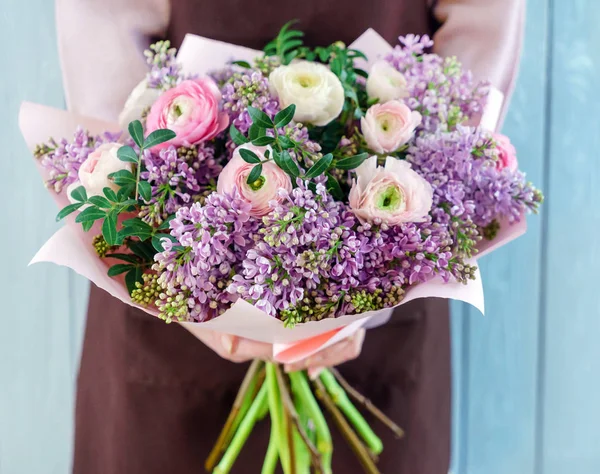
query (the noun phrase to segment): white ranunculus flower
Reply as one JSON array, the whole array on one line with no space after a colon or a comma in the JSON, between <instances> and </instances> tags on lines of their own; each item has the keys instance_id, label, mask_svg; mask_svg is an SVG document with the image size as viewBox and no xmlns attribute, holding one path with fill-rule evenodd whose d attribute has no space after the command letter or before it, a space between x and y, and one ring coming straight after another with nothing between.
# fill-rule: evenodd
<instances>
[{"instance_id":1,"label":"white ranunculus flower","mask_svg":"<svg viewBox=\"0 0 600 474\"><path fill-rule=\"evenodd\" d=\"M387 62L382 60L375 63L372 68L367 80L366 87L369 98L377 98L381 104L389 101L408 97L407 81L404 75Z\"/></svg>"},{"instance_id":2,"label":"white ranunculus flower","mask_svg":"<svg viewBox=\"0 0 600 474\"><path fill-rule=\"evenodd\" d=\"M427 220L433 201L433 190L430 184L425 179L412 169L410 163L393 157L386 157L385 167L378 166L378 156L373 156L368 159L355 170L357 178L354 182L349 194L349 205L352 211L361 222L383 222L389 225L397 225L407 222L422 222Z\"/></svg>"},{"instance_id":3,"label":"white ranunculus flower","mask_svg":"<svg viewBox=\"0 0 600 474\"><path fill-rule=\"evenodd\" d=\"M88 196L103 195L103 188L108 187L115 191L120 189L108 175L121 170L132 170L132 163L122 161L117 157L117 152L123 145L116 143L105 143L89 154L88 158L83 162L78 172L78 181L70 185L67 189L67 196L72 202L71 193L74 189L80 186L84 187Z\"/></svg>"},{"instance_id":4,"label":"white ranunculus flower","mask_svg":"<svg viewBox=\"0 0 600 474\"><path fill-rule=\"evenodd\" d=\"M153 104L159 97L164 92L158 89L149 88L145 79L144 78L133 90L130 94L119 117L119 125L123 130L127 130L129 123L135 120L140 120L144 111L153 105Z\"/></svg>"},{"instance_id":5,"label":"white ranunculus flower","mask_svg":"<svg viewBox=\"0 0 600 474\"><path fill-rule=\"evenodd\" d=\"M344 92L342 84L336 75L325 65L302 60L298 60L286 66L281 66L277 68L270 74L269 79L271 90L278 97L282 108L295 104L296 108L294 118L295 122L308 123L318 126L324 126L340 115L344 104Z\"/></svg>"}]
</instances>

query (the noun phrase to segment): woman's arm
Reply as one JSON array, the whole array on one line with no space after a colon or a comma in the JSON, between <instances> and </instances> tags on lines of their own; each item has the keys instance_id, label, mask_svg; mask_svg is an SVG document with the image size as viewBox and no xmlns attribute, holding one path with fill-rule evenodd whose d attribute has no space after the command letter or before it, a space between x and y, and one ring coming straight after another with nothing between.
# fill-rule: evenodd
<instances>
[{"instance_id":1,"label":"woman's arm","mask_svg":"<svg viewBox=\"0 0 600 474\"><path fill-rule=\"evenodd\" d=\"M153 37L163 35L168 23L169 0L56 0L56 18L58 43L63 75L63 82L68 109L76 113L115 122L129 93L144 76L147 70L143 53Z\"/></svg>"},{"instance_id":2,"label":"woman's arm","mask_svg":"<svg viewBox=\"0 0 600 474\"><path fill-rule=\"evenodd\" d=\"M434 15L442 25L434 36L435 52L444 56L457 56L464 66L472 71L475 77L488 80L505 95L500 124L505 113L517 74L522 42L525 13L525 0L438 0L434 7Z\"/></svg>"}]
</instances>

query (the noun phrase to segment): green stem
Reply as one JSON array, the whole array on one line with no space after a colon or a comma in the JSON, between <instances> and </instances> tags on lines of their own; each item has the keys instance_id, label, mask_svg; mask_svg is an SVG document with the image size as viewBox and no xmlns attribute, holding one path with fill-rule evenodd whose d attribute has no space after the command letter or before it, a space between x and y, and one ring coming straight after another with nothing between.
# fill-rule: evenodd
<instances>
[{"instance_id":1,"label":"green stem","mask_svg":"<svg viewBox=\"0 0 600 474\"><path fill-rule=\"evenodd\" d=\"M144 150L144 148L140 146L139 159L137 163L136 176L135 196L135 200L137 201L139 197L139 185L141 170L142 159Z\"/></svg>"},{"instance_id":2,"label":"green stem","mask_svg":"<svg viewBox=\"0 0 600 474\"><path fill-rule=\"evenodd\" d=\"M332 443L331 434L324 416L313 394L305 372L293 372L289 374L292 384L292 389L297 396L299 401L305 408L315 427L317 442L317 450L322 454L323 470L323 474L331 474L332 470L331 465L333 448Z\"/></svg>"},{"instance_id":3,"label":"green stem","mask_svg":"<svg viewBox=\"0 0 600 474\"><path fill-rule=\"evenodd\" d=\"M305 430L304 424L301 421L281 371L279 367L275 365L275 370L277 377L282 402L287 418L290 422L290 426L293 424L294 432L298 434L309 453L312 459L312 463L317 473L318 474L322 473L322 465L321 456L314 444L308 436ZM292 438L289 442L290 444L294 443L292 431L289 431ZM294 456L290 454L290 459L293 466L294 463ZM290 453L292 454L294 450L290 449Z\"/></svg>"},{"instance_id":4,"label":"green stem","mask_svg":"<svg viewBox=\"0 0 600 474\"><path fill-rule=\"evenodd\" d=\"M308 448L304 442L297 429L292 425L293 431L293 438L295 455L296 469L296 474L310 474L311 458L310 453Z\"/></svg>"},{"instance_id":5,"label":"green stem","mask_svg":"<svg viewBox=\"0 0 600 474\"><path fill-rule=\"evenodd\" d=\"M322 382L317 378L314 382L316 389L316 394L330 413L334 421L356 455L367 474L381 474L377 468L373 459L367 448L361 441L357 434L353 430L341 411L335 404L329 395Z\"/></svg>"},{"instance_id":6,"label":"green stem","mask_svg":"<svg viewBox=\"0 0 600 474\"><path fill-rule=\"evenodd\" d=\"M225 474L229 473L243 446L251 432L257 420L257 417L267 399L267 385L263 384L251 406L247 414L242 421L230 444L218 465L213 472L213 474Z\"/></svg>"},{"instance_id":7,"label":"green stem","mask_svg":"<svg viewBox=\"0 0 600 474\"><path fill-rule=\"evenodd\" d=\"M277 432L274 428L274 425L272 421L269 443L261 472L261 474L274 474L277 464L279 457L278 451Z\"/></svg>"},{"instance_id":8,"label":"green stem","mask_svg":"<svg viewBox=\"0 0 600 474\"><path fill-rule=\"evenodd\" d=\"M320 378L334 402L340 409L352 424L355 429L372 452L378 455L383 451L383 444L381 440L373 431L363 416L353 404L348 397L344 389L340 386L332 373L328 371L321 371Z\"/></svg>"},{"instance_id":9,"label":"green stem","mask_svg":"<svg viewBox=\"0 0 600 474\"><path fill-rule=\"evenodd\" d=\"M278 445L279 456L281 460L282 468L286 474L290 472L290 468L289 455L287 447L285 426L283 414L283 408L277 378L275 365L271 363L267 363L266 368L266 384L268 388L268 398L271 417L271 421L276 434Z\"/></svg>"},{"instance_id":10,"label":"green stem","mask_svg":"<svg viewBox=\"0 0 600 474\"><path fill-rule=\"evenodd\" d=\"M262 363L261 361L255 360L251 365L244 378L237 395L232 408L215 444L205 463L205 467L208 472L212 471L217 462L236 431L241 421L245 416L256 393L256 383Z\"/></svg>"},{"instance_id":11,"label":"green stem","mask_svg":"<svg viewBox=\"0 0 600 474\"><path fill-rule=\"evenodd\" d=\"M241 422L244 418L257 394L264 381L264 368L257 373L253 373L253 377L249 384L238 413L233 422L232 427L227 438L225 440L225 444L227 445L237 430ZM253 364L257 363L258 368L262 365L262 361L254 361ZM258 418L263 419L264 414ZM268 409L268 405L267 407L264 409Z\"/></svg>"}]
</instances>

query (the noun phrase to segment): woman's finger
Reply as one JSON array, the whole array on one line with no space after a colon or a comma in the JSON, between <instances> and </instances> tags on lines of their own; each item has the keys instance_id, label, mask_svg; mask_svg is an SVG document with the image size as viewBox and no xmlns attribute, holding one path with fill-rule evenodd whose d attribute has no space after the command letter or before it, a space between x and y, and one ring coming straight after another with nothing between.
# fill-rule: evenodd
<instances>
[{"instance_id":1,"label":"woman's finger","mask_svg":"<svg viewBox=\"0 0 600 474\"><path fill-rule=\"evenodd\" d=\"M303 360L285 366L285 371L290 372L312 368L320 368L338 365L349 360L355 359L360 354L365 335L365 330L361 328L352 336Z\"/></svg>"},{"instance_id":2,"label":"woman's finger","mask_svg":"<svg viewBox=\"0 0 600 474\"><path fill-rule=\"evenodd\" d=\"M196 337L220 356L225 359L238 363L244 362L255 359L269 360L272 356L272 345L247 339L232 335L207 330L196 334Z\"/></svg>"}]
</instances>

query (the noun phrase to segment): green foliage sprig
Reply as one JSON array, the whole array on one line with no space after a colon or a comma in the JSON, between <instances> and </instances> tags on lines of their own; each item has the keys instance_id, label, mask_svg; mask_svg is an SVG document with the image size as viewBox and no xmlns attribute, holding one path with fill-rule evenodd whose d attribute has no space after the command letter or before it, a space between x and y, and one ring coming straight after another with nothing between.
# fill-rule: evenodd
<instances>
[{"instance_id":1,"label":"green foliage sprig","mask_svg":"<svg viewBox=\"0 0 600 474\"><path fill-rule=\"evenodd\" d=\"M248 163L254 165L247 178L247 185L260 187L263 183L262 172L264 163L272 161L291 177L293 182L296 178L309 180L327 173L332 169L350 170L356 168L369 156L365 152L354 156L336 159L334 154L330 152L323 155L305 171L292 157L292 153L299 157L306 158L307 152L303 149L302 144L281 133L281 129L288 125L293 119L296 108L293 104L278 112L273 119L262 111L253 107L247 108L252 121L247 137L233 125L230 128L230 135L233 142L238 146L250 143L255 146L272 146L272 155L268 149L263 160L250 149L241 148L239 152L242 159ZM331 182L331 188L339 189L339 184ZM328 181L336 180L332 175L328 174ZM267 130L271 131L267 136Z\"/></svg>"},{"instance_id":2,"label":"green foliage sprig","mask_svg":"<svg viewBox=\"0 0 600 474\"><path fill-rule=\"evenodd\" d=\"M112 276L127 272L125 279L130 293L135 287L135 283L142 281L143 270L152 264L156 251L163 251L162 238L174 239L168 233L164 233L168 228L169 219L165 220L159 227L153 227L138 217L124 220L119 230L118 225L119 215L136 211L143 203L152 200L152 186L146 181L140 179L143 163L142 159L144 151L174 138L176 134L172 130L161 129L154 131L145 138L141 121L130 122L128 129L132 139L139 149L139 153L129 145L122 146L116 153L121 161L135 164L135 173L129 170L121 170L108 176L120 189L116 192L108 186L103 189L103 195L88 196L84 186L79 186L71 192L71 197L75 202L63 208L55 218L59 221L76 211L85 208L75 217L75 222L81 224L84 231L89 231L96 221L101 221L102 236L109 247L118 247L125 244L133 254L107 254L107 256L123 260L128 263L113 265L107 273Z\"/></svg>"}]
</instances>

